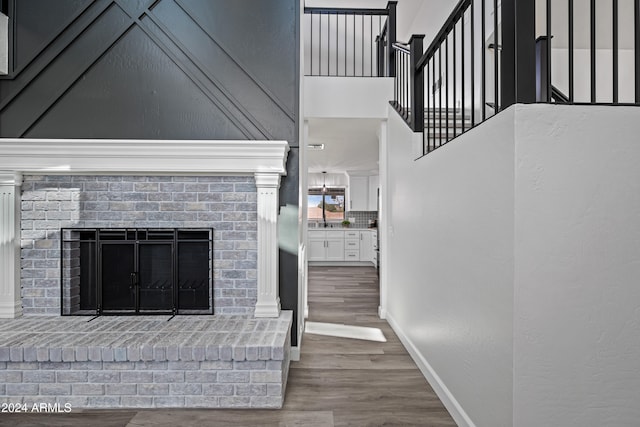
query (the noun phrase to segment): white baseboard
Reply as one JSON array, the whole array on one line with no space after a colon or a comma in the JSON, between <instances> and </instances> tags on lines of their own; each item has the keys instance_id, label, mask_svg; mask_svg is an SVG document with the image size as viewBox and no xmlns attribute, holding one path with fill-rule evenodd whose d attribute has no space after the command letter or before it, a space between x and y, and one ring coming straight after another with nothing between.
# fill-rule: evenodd
<instances>
[{"instance_id":1,"label":"white baseboard","mask_svg":"<svg viewBox=\"0 0 640 427\"><path fill-rule=\"evenodd\" d=\"M391 314L386 312L386 319L407 350L427 381L436 393L452 417L459 427L476 427L476 426L465 411L428 362L409 338L402 330Z\"/></svg>"},{"instance_id":2,"label":"white baseboard","mask_svg":"<svg viewBox=\"0 0 640 427\"><path fill-rule=\"evenodd\" d=\"M378 308L378 315L380 319L386 319L387 315L387 313L385 309L380 306Z\"/></svg>"}]
</instances>

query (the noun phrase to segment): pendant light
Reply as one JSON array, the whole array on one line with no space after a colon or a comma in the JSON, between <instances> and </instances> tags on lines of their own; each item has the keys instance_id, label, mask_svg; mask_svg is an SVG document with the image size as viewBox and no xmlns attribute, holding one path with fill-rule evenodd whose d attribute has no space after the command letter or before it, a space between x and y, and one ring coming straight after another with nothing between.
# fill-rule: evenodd
<instances>
[{"instance_id":1,"label":"pendant light","mask_svg":"<svg viewBox=\"0 0 640 427\"><path fill-rule=\"evenodd\" d=\"M327 193L326 180L326 171L323 171L323 182L322 193L325 194Z\"/></svg>"}]
</instances>

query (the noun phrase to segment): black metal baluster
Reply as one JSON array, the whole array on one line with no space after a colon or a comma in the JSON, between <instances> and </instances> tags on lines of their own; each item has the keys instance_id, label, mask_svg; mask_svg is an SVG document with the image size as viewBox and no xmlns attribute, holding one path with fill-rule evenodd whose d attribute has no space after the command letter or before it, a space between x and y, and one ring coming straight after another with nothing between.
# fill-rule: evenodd
<instances>
[{"instance_id":1,"label":"black metal baluster","mask_svg":"<svg viewBox=\"0 0 640 427\"><path fill-rule=\"evenodd\" d=\"M640 105L640 2L636 0L634 2L634 27L635 41L634 45L635 67L635 103Z\"/></svg>"},{"instance_id":2,"label":"black metal baluster","mask_svg":"<svg viewBox=\"0 0 640 427\"><path fill-rule=\"evenodd\" d=\"M596 102L596 0L590 0L590 28L591 32L590 36L591 62L591 104Z\"/></svg>"},{"instance_id":3,"label":"black metal baluster","mask_svg":"<svg viewBox=\"0 0 640 427\"><path fill-rule=\"evenodd\" d=\"M337 13L335 14L336 22L336 74L334 75L338 76L339 74L339 69L338 71L339 63L339 46L338 48L339 40L339 14Z\"/></svg>"},{"instance_id":4,"label":"black metal baluster","mask_svg":"<svg viewBox=\"0 0 640 427\"><path fill-rule=\"evenodd\" d=\"M373 17L374 16L370 15L370 43L371 47L370 54L370 77L373 77Z\"/></svg>"},{"instance_id":5,"label":"black metal baluster","mask_svg":"<svg viewBox=\"0 0 640 427\"><path fill-rule=\"evenodd\" d=\"M321 54L322 38L322 15L320 12L319 17L319 40L318 57L319 71L318 75L321 76L322 74L322 69L321 62L322 58Z\"/></svg>"},{"instance_id":6,"label":"black metal baluster","mask_svg":"<svg viewBox=\"0 0 640 427\"><path fill-rule=\"evenodd\" d=\"M431 58L432 67L433 83L434 85L432 89L433 99L433 110L432 114L433 122L433 132L432 136L433 144L433 149L437 148L436 147L436 126L437 128L436 119L436 104L435 89L437 84L435 68L435 55Z\"/></svg>"},{"instance_id":7,"label":"black metal baluster","mask_svg":"<svg viewBox=\"0 0 640 427\"><path fill-rule=\"evenodd\" d=\"M452 31L453 35L453 99L454 103L453 108L453 137L455 138L457 135L457 95L456 91L457 85L457 72L456 68L457 56L457 44L456 35L457 23L454 23Z\"/></svg>"},{"instance_id":8,"label":"black metal baluster","mask_svg":"<svg viewBox=\"0 0 640 427\"><path fill-rule=\"evenodd\" d=\"M310 44L310 75L313 76L313 28L313 24L314 14L315 13L311 12L311 22L310 27L311 31Z\"/></svg>"},{"instance_id":9,"label":"black metal baluster","mask_svg":"<svg viewBox=\"0 0 640 427\"><path fill-rule=\"evenodd\" d=\"M474 53L475 49L475 27L474 23L475 19L474 8L474 4L473 0L472 0L470 7L470 36L471 40L470 41L471 45L470 52L471 72L470 76L471 80L471 129L475 124L475 57Z\"/></svg>"},{"instance_id":10,"label":"black metal baluster","mask_svg":"<svg viewBox=\"0 0 640 427\"><path fill-rule=\"evenodd\" d=\"M461 110L462 114L461 121L461 134L465 132L465 69L465 49L464 12L463 12L460 21L461 19Z\"/></svg>"},{"instance_id":11,"label":"black metal baluster","mask_svg":"<svg viewBox=\"0 0 640 427\"><path fill-rule=\"evenodd\" d=\"M430 95L431 81L430 71L427 64L424 68L426 71L425 76L426 74L426 84L425 89L427 93L426 100L427 100L426 111L426 119L427 125L425 130L423 134L423 141L426 145L426 153L430 152L429 135L431 131L431 122L429 118L430 111L431 105L431 99ZM424 147L423 149L423 155L424 153Z\"/></svg>"},{"instance_id":12,"label":"black metal baluster","mask_svg":"<svg viewBox=\"0 0 640 427\"><path fill-rule=\"evenodd\" d=\"M446 134L445 135L445 142L448 142L449 138L449 99L448 101L449 93L449 36L447 35L445 42L445 68L446 82L445 91L446 89L445 96L445 130Z\"/></svg>"},{"instance_id":13,"label":"black metal baluster","mask_svg":"<svg viewBox=\"0 0 640 427\"><path fill-rule=\"evenodd\" d=\"M330 76L330 52L331 46L330 39L331 15L327 13L327 76Z\"/></svg>"},{"instance_id":14,"label":"black metal baluster","mask_svg":"<svg viewBox=\"0 0 640 427\"><path fill-rule=\"evenodd\" d=\"M481 89L482 115L482 121L486 120L486 28L485 17L486 9L485 0L481 0L481 30L482 36L481 51L482 83Z\"/></svg>"},{"instance_id":15,"label":"black metal baluster","mask_svg":"<svg viewBox=\"0 0 640 427\"><path fill-rule=\"evenodd\" d=\"M377 48L376 62L377 76L382 78L382 74L380 72L380 61L383 55L379 55L380 50L378 49ZM382 26L381 22L383 17L379 15L378 18L378 35L376 39L377 40L379 40L382 36Z\"/></svg>"},{"instance_id":16,"label":"black metal baluster","mask_svg":"<svg viewBox=\"0 0 640 427\"><path fill-rule=\"evenodd\" d=\"M439 76L438 85L438 98L439 112L438 116L439 130L439 146L443 146L443 125L442 120L443 116L442 112L443 101L442 97L443 93L443 85L442 62L442 40L438 50L438 72Z\"/></svg>"},{"instance_id":17,"label":"black metal baluster","mask_svg":"<svg viewBox=\"0 0 640 427\"><path fill-rule=\"evenodd\" d=\"M613 72L613 102L614 104L618 103L618 59L618 0L612 0L613 6Z\"/></svg>"},{"instance_id":18,"label":"black metal baluster","mask_svg":"<svg viewBox=\"0 0 640 427\"><path fill-rule=\"evenodd\" d=\"M546 70L547 76L547 86L548 102L551 102L552 98L552 76L551 65L552 35L552 11L551 0L547 0L546 12L546 16L547 22L546 21L547 44L546 56L547 64Z\"/></svg>"},{"instance_id":19,"label":"black metal baluster","mask_svg":"<svg viewBox=\"0 0 640 427\"><path fill-rule=\"evenodd\" d=\"M572 103L574 102L574 13L573 0L568 0L568 17L569 21L568 26L568 31L569 35L568 40L569 45L568 47L568 51L569 59L568 57L569 73L569 102Z\"/></svg>"},{"instance_id":20,"label":"black metal baluster","mask_svg":"<svg viewBox=\"0 0 640 427\"><path fill-rule=\"evenodd\" d=\"M494 115L498 113L499 109L499 61L498 57L499 53L498 36L498 1L494 0Z\"/></svg>"},{"instance_id":21,"label":"black metal baluster","mask_svg":"<svg viewBox=\"0 0 640 427\"><path fill-rule=\"evenodd\" d=\"M355 13L353 16L353 36L354 34L353 41L353 75L355 78L356 72L356 65L355 61L356 53L356 39L355 35L356 31L356 22Z\"/></svg>"},{"instance_id":22,"label":"black metal baluster","mask_svg":"<svg viewBox=\"0 0 640 427\"><path fill-rule=\"evenodd\" d=\"M364 15L361 15L361 66L361 76L364 77L364 49Z\"/></svg>"},{"instance_id":23,"label":"black metal baluster","mask_svg":"<svg viewBox=\"0 0 640 427\"><path fill-rule=\"evenodd\" d=\"M345 30L344 45L344 75L346 78L347 74L347 45L348 33L347 26L348 28L347 21L347 15L345 12L344 17L344 21L345 25L344 26Z\"/></svg>"}]
</instances>

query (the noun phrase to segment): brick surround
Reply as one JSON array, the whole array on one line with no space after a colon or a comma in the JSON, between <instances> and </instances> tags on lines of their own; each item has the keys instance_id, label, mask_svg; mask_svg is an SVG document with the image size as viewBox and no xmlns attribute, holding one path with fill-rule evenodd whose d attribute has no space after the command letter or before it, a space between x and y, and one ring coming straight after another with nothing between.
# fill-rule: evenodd
<instances>
[{"instance_id":1,"label":"brick surround","mask_svg":"<svg viewBox=\"0 0 640 427\"><path fill-rule=\"evenodd\" d=\"M55 315L60 313L60 228L67 227L85 228L162 227L170 228L185 227L214 227L214 314L252 314L255 307L257 296L257 198L255 178L250 176L95 176L25 175L22 186L21 221L21 278L23 311L26 316L39 315Z\"/></svg>"}]
</instances>

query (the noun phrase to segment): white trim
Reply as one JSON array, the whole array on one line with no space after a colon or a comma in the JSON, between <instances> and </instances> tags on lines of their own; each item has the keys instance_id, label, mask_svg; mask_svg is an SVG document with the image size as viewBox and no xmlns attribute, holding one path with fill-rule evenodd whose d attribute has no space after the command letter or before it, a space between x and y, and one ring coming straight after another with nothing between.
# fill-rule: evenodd
<instances>
[{"instance_id":1,"label":"white trim","mask_svg":"<svg viewBox=\"0 0 640 427\"><path fill-rule=\"evenodd\" d=\"M386 317L387 321L411 356L427 381L431 386L442 402L456 423L460 427L476 427L476 426L460 404L453 395L432 367L420 352L411 340L402 330L391 314L387 312Z\"/></svg>"},{"instance_id":2,"label":"white trim","mask_svg":"<svg viewBox=\"0 0 640 427\"><path fill-rule=\"evenodd\" d=\"M290 360L293 361L299 361L301 355L300 346L292 346L290 352Z\"/></svg>"},{"instance_id":3,"label":"white trim","mask_svg":"<svg viewBox=\"0 0 640 427\"><path fill-rule=\"evenodd\" d=\"M240 174L267 173L286 174L286 163L289 147L286 141L224 141L202 140L123 140L89 139L0 139L0 170L50 174L61 173L121 174L128 173L144 174L155 173Z\"/></svg>"},{"instance_id":4,"label":"white trim","mask_svg":"<svg viewBox=\"0 0 640 427\"><path fill-rule=\"evenodd\" d=\"M387 319L387 314L386 309L385 309L381 306L379 306L378 309L378 315L380 319L385 320Z\"/></svg>"},{"instance_id":5,"label":"white trim","mask_svg":"<svg viewBox=\"0 0 640 427\"><path fill-rule=\"evenodd\" d=\"M279 317L280 313L279 285L278 278L279 251L277 233L278 212L279 208L278 197L280 181L280 175L275 173L256 173L255 178L257 189L257 212L258 222L257 227L258 255L258 279L257 299L254 317Z\"/></svg>"},{"instance_id":6,"label":"white trim","mask_svg":"<svg viewBox=\"0 0 640 427\"><path fill-rule=\"evenodd\" d=\"M0 318L16 318L22 315L20 276L20 204L20 187L22 183L22 175L18 173L12 173L8 174L0 173Z\"/></svg>"}]
</instances>

